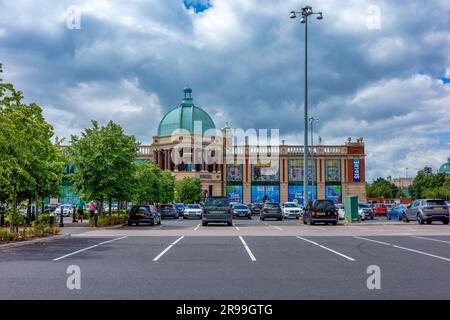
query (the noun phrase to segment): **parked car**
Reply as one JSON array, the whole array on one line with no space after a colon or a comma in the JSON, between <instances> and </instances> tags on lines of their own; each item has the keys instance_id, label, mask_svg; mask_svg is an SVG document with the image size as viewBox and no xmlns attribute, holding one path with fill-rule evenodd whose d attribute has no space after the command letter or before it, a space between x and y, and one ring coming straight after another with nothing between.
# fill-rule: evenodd
<instances>
[{"instance_id":1,"label":"parked car","mask_svg":"<svg viewBox=\"0 0 450 320\"><path fill-rule=\"evenodd\" d=\"M358 214L361 220L369 219L373 220L375 215L373 210L372 209L369 204L361 203L359 203L358 206Z\"/></svg>"},{"instance_id":2,"label":"parked car","mask_svg":"<svg viewBox=\"0 0 450 320\"><path fill-rule=\"evenodd\" d=\"M449 209L447 205L444 200L440 199L420 199L414 201L408 205L405 211L404 220L407 222L416 220L420 225L425 223L430 224L434 221L440 221L444 224L449 224Z\"/></svg>"},{"instance_id":3,"label":"parked car","mask_svg":"<svg viewBox=\"0 0 450 320\"><path fill-rule=\"evenodd\" d=\"M256 214L260 214L261 212L261 208L262 210L263 204L261 203L253 203L250 208L252 215Z\"/></svg>"},{"instance_id":4,"label":"parked car","mask_svg":"<svg viewBox=\"0 0 450 320\"><path fill-rule=\"evenodd\" d=\"M303 210L298 203L294 202L285 202L282 207L283 214L284 218L298 218L302 216L303 214Z\"/></svg>"},{"instance_id":5,"label":"parked car","mask_svg":"<svg viewBox=\"0 0 450 320\"><path fill-rule=\"evenodd\" d=\"M180 217L183 217L184 215L185 205L182 203L176 203L175 206L177 210Z\"/></svg>"},{"instance_id":6,"label":"parked car","mask_svg":"<svg viewBox=\"0 0 450 320\"><path fill-rule=\"evenodd\" d=\"M63 210L63 216L68 217L66 216L70 216L73 212L73 206L70 204L63 204L61 205L60 205L56 212L58 214L60 214L61 210L61 207Z\"/></svg>"},{"instance_id":7,"label":"parked car","mask_svg":"<svg viewBox=\"0 0 450 320\"><path fill-rule=\"evenodd\" d=\"M388 219L390 220L392 219L403 220L404 214L407 206L404 204L399 204L389 209L388 214Z\"/></svg>"},{"instance_id":8,"label":"parked car","mask_svg":"<svg viewBox=\"0 0 450 320\"><path fill-rule=\"evenodd\" d=\"M235 204L232 209L233 209L233 218L241 217L245 217L249 219L251 219L251 213L250 209L247 205L241 204Z\"/></svg>"},{"instance_id":9,"label":"parked car","mask_svg":"<svg viewBox=\"0 0 450 320\"><path fill-rule=\"evenodd\" d=\"M161 205L160 212L161 216L163 219L168 218L178 219L179 218L179 214L177 209L175 205L173 204L163 204L165 205Z\"/></svg>"},{"instance_id":10,"label":"parked car","mask_svg":"<svg viewBox=\"0 0 450 320\"><path fill-rule=\"evenodd\" d=\"M318 222L324 223L326 224L330 223L334 225L337 225L339 219L338 215L338 211L334 204L332 200L314 200L306 209L304 215L304 224L308 224L313 225Z\"/></svg>"},{"instance_id":11,"label":"parked car","mask_svg":"<svg viewBox=\"0 0 450 320\"><path fill-rule=\"evenodd\" d=\"M128 225L136 224L138 227L142 223L148 223L152 225L158 224L159 226L161 223L161 216L153 205L142 205L140 206L136 205L131 208L128 219Z\"/></svg>"},{"instance_id":12,"label":"parked car","mask_svg":"<svg viewBox=\"0 0 450 320\"><path fill-rule=\"evenodd\" d=\"M282 209L279 203L275 202L267 202L267 204L266 202L261 210L260 217L260 219L263 221L268 218L274 218L280 221L284 220L283 219L283 216Z\"/></svg>"},{"instance_id":13,"label":"parked car","mask_svg":"<svg viewBox=\"0 0 450 320\"><path fill-rule=\"evenodd\" d=\"M339 220L344 220L345 218L345 210L343 205L341 204L335 204L336 209L337 207Z\"/></svg>"},{"instance_id":14,"label":"parked car","mask_svg":"<svg viewBox=\"0 0 450 320\"><path fill-rule=\"evenodd\" d=\"M202 215L202 225L206 226L210 223L225 223L229 226L232 226L232 221L233 215L232 211L228 197L218 196L212 196L206 198Z\"/></svg>"},{"instance_id":15,"label":"parked car","mask_svg":"<svg viewBox=\"0 0 450 320\"><path fill-rule=\"evenodd\" d=\"M184 207L183 216L184 219L193 218L197 218L201 219L202 217L202 207L198 204L188 204L188 205Z\"/></svg>"},{"instance_id":16,"label":"parked car","mask_svg":"<svg viewBox=\"0 0 450 320\"><path fill-rule=\"evenodd\" d=\"M386 205L378 203L376 203L372 205L372 209L374 213L375 216L387 216L388 212Z\"/></svg>"}]
</instances>

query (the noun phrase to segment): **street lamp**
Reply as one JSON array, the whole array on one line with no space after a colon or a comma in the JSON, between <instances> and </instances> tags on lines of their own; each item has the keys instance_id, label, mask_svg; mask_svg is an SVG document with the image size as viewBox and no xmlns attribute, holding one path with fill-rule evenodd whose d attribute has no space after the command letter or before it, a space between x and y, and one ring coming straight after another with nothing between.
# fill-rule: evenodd
<instances>
[{"instance_id":1,"label":"street lamp","mask_svg":"<svg viewBox=\"0 0 450 320\"><path fill-rule=\"evenodd\" d=\"M312 171L312 178L311 176L312 184L312 199L314 202L315 198L314 184L315 172L314 153L314 148L313 129L313 124L319 122L319 119L317 118L312 117L308 119L311 125L310 127L311 133L311 153Z\"/></svg>"},{"instance_id":2,"label":"street lamp","mask_svg":"<svg viewBox=\"0 0 450 320\"><path fill-rule=\"evenodd\" d=\"M304 171L304 179L303 183L304 189L304 205L306 208L309 193L308 190L308 181L309 183L308 174L308 70L307 66L308 40L308 17L313 15L317 15L317 20L322 20L323 16L322 12L313 12L312 6L305 6L299 11L291 11L290 16L291 19L295 19L299 14L301 17L300 22L305 24L305 82L304 91L305 89L304 98L305 99L304 106Z\"/></svg>"}]
</instances>

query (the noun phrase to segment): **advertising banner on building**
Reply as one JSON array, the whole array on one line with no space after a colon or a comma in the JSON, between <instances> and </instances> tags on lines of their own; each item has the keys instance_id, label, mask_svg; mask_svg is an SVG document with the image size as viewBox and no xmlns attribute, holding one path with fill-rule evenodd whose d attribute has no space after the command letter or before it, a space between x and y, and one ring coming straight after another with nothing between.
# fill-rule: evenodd
<instances>
[{"instance_id":1,"label":"advertising banner on building","mask_svg":"<svg viewBox=\"0 0 450 320\"><path fill-rule=\"evenodd\" d=\"M325 160L325 181L330 182L340 182L341 180L341 164L340 160L335 160L327 159L329 160Z\"/></svg>"},{"instance_id":2,"label":"advertising banner on building","mask_svg":"<svg viewBox=\"0 0 450 320\"><path fill-rule=\"evenodd\" d=\"M280 186L261 186L257 185L259 186L252 186L251 193L252 203L274 202L279 202L280 200Z\"/></svg>"},{"instance_id":3,"label":"advertising banner on building","mask_svg":"<svg viewBox=\"0 0 450 320\"><path fill-rule=\"evenodd\" d=\"M290 159L292 160L288 160L288 181L291 183L303 183L303 159ZM309 182L311 182L312 176L312 161L308 159L308 168ZM316 171L317 172L317 165L316 160L314 160ZM316 173L315 177L315 182L317 179L317 175Z\"/></svg>"},{"instance_id":4,"label":"advertising banner on building","mask_svg":"<svg viewBox=\"0 0 450 320\"><path fill-rule=\"evenodd\" d=\"M303 191L304 189L302 185L289 185L288 188L288 201L291 202L295 200L301 205L304 205L304 201L303 196L304 198L304 193ZM308 191L309 199L312 200L312 186L309 186ZM314 192L317 196L317 189L315 185L314 188Z\"/></svg>"},{"instance_id":5,"label":"advertising banner on building","mask_svg":"<svg viewBox=\"0 0 450 320\"><path fill-rule=\"evenodd\" d=\"M360 172L360 159L353 159L353 181L355 182L359 182L361 181Z\"/></svg>"},{"instance_id":6,"label":"advertising banner on building","mask_svg":"<svg viewBox=\"0 0 450 320\"><path fill-rule=\"evenodd\" d=\"M243 181L243 165L241 164L227 164L226 166L226 170L227 182L242 183Z\"/></svg>"},{"instance_id":7,"label":"advertising banner on building","mask_svg":"<svg viewBox=\"0 0 450 320\"><path fill-rule=\"evenodd\" d=\"M227 195L229 199L230 202L242 202L243 200L243 187L240 185L228 185L227 188Z\"/></svg>"},{"instance_id":8,"label":"advertising banner on building","mask_svg":"<svg viewBox=\"0 0 450 320\"><path fill-rule=\"evenodd\" d=\"M278 161L271 161L267 162L263 162L251 165L252 171L252 182L279 182L279 165Z\"/></svg>"},{"instance_id":9,"label":"advertising banner on building","mask_svg":"<svg viewBox=\"0 0 450 320\"><path fill-rule=\"evenodd\" d=\"M325 192L325 198L334 202L335 204L342 203L342 186L340 185L326 185Z\"/></svg>"}]
</instances>

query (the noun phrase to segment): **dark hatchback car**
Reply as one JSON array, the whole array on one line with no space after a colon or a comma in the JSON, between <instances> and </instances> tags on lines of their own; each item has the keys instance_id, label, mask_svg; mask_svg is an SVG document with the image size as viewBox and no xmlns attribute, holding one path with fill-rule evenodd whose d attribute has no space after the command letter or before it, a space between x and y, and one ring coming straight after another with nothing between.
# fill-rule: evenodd
<instances>
[{"instance_id":1,"label":"dark hatchback car","mask_svg":"<svg viewBox=\"0 0 450 320\"><path fill-rule=\"evenodd\" d=\"M256 214L260 214L263 207L263 204L261 203L254 203L250 205L251 214L253 215Z\"/></svg>"},{"instance_id":2,"label":"dark hatchback car","mask_svg":"<svg viewBox=\"0 0 450 320\"><path fill-rule=\"evenodd\" d=\"M273 202L268 202L262 207L260 215L260 220L264 221L265 219L270 218L274 218L280 221L283 220L283 215L281 207L279 203Z\"/></svg>"},{"instance_id":3,"label":"dark hatchback car","mask_svg":"<svg viewBox=\"0 0 450 320\"><path fill-rule=\"evenodd\" d=\"M327 200L315 200L307 207L304 213L304 224L308 224L313 225L316 223L321 223L337 225L339 217L338 216L338 209L334 205L333 201Z\"/></svg>"},{"instance_id":4,"label":"dark hatchback car","mask_svg":"<svg viewBox=\"0 0 450 320\"><path fill-rule=\"evenodd\" d=\"M161 206L160 211L161 216L164 220L164 218L169 218L178 219L179 217L179 212L175 204L165 204Z\"/></svg>"},{"instance_id":5,"label":"dark hatchback car","mask_svg":"<svg viewBox=\"0 0 450 320\"><path fill-rule=\"evenodd\" d=\"M132 207L129 213L128 222L129 227L133 224L139 225L147 223L153 225L157 224L161 224L161 216L153 205L141 205L139 206L137 205Z\"/></svg>"},{"instance_id":6,"label":"dark hatchback car","mask_svg":"<svg viewBox=\"0 0 450 320\"><path fill-rule=\"evenodd\" d=\"M176 203L175 206L177 210L180 217L183 217L184 216L184 212L185 206L183 203Z\"/></svg>"},{"instance_id":7,"label":"dark hatchback car","mask_svg":"<svg viewBox=\"0 0 450 320\"><path fill-rule=\"evenodd\" d=\"M213 196L206 198L203 210L202 217L202 225L206 226L210 223L225 223L229 226L232 226L233 213L228 197Z\"/></svg>"}]
</instances>

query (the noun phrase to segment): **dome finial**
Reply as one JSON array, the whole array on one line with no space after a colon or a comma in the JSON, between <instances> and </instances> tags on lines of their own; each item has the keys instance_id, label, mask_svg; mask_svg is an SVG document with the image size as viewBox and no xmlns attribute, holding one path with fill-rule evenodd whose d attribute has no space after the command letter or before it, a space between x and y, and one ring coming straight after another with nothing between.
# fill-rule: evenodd
<instances>
[{"instance_id":1,"label":"dome finial","mask_svg":"<svg viewBox=\"0 0 450 320\"><path fill-rule=\"evenodd\" d=\"M183 89L185 97L186 98L191 98L192 90L189 86L187 86Z\"/></svg>"}]
</instances>

